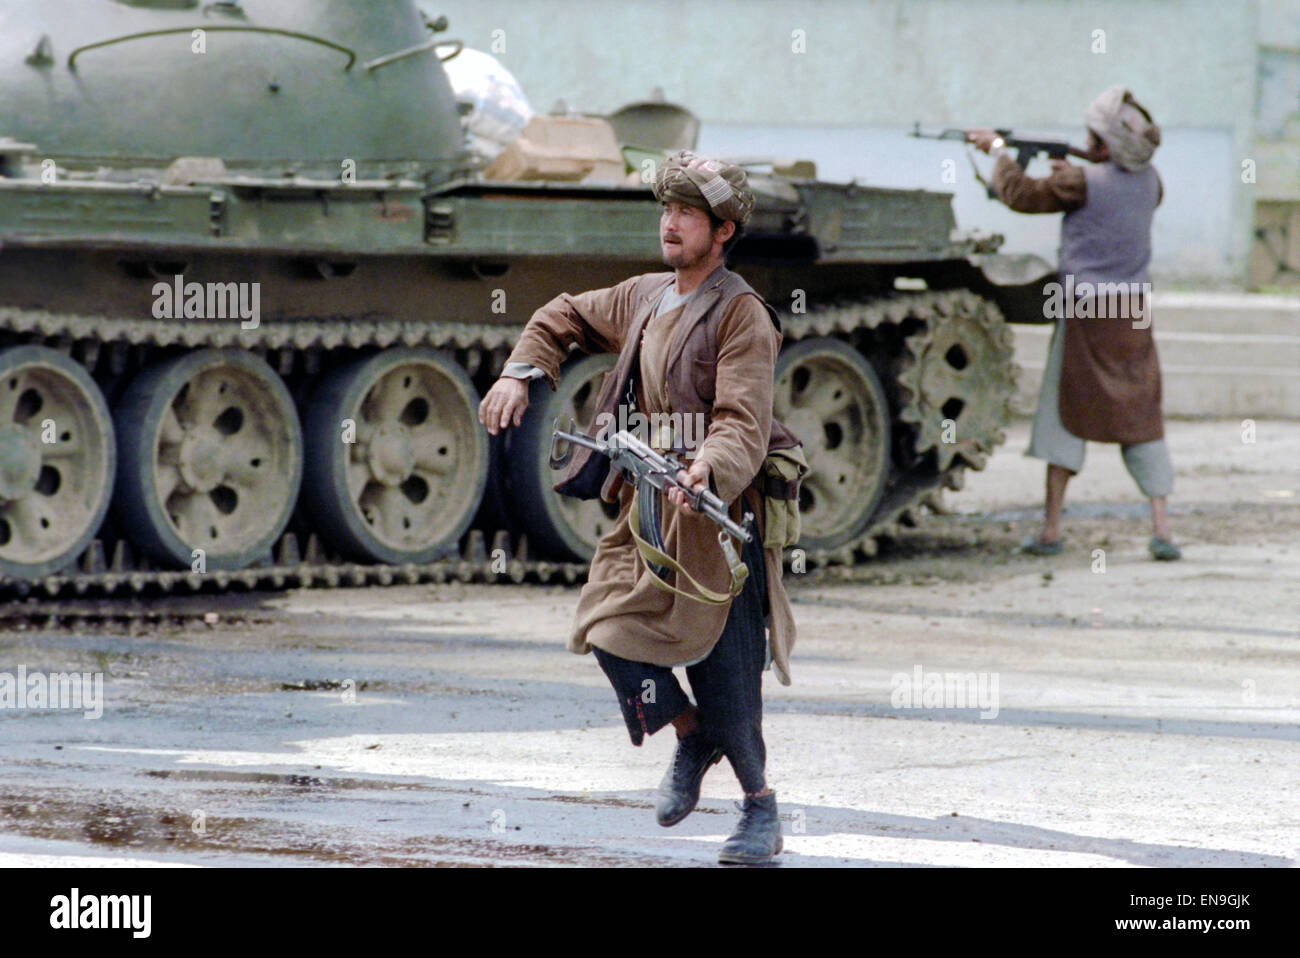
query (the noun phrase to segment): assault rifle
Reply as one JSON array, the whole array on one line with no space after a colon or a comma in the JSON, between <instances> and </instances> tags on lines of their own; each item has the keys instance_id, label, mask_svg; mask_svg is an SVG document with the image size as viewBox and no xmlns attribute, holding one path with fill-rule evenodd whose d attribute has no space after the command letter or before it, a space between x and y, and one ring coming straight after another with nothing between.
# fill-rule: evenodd
<instances>
[{"instance_id":1,"label":"assault rifle","mask_svg":"<svg viewBox=\"0 0 1300 958\"><path fill-rule=\"evenodd\" d=\"M572 449L557 457L555 444L561 440L590 449L609 458L613 467L618 468L637 489L637 512L631 517L632 531L639 548L645 543L650 549L642 549L642 557L660 582L664 581L670 568L684 575L684 570L665 554L661 526L660 493L674 488L682 490L694 510L719 525L718 540L732 573L732 596L738 593L749 573L731 541L732 536L747 544L754 537L748 528L754 516L747 512L741 525L730 518L727 506L717 495L707 489L694 490L677 481L677 473L688 467L670 453L659 452L626 430L620 431L605 441L590 438L577 432L575 423L570 422L570 431L562 431L557 420L554 426L549 461L553 469L565 466L572 453ZM689 597L716 603L730 598L703 588L687 575L688 579L703 596L680 593ZM678 591L664 583L664 587L672 591Z\"/></svg>"},{"instance_id":2,"label":"assault rifle","mask_svg":"<svg viewBox=\"0 0 1300 958\"><path fill-rule=\"evenodd\" d=\"M1050 159L1063 159L1068 156L1088 159L1087 152L1065 141L1029 138L1015 135L1011 129L995 129L994 132L1004 140L1005 147L1015 152L1015 161L1022 170L1027 168L1029 162L1036 157L1045 155ZM950 128L937 133L922 132L918 121L909 136L916 138L924 138L944 140L956 140L966 143L973 142L967 130ZM971 156L971 164L976 178L986 189L990 198L995 198L991 187L980 173Z\"/></svg>"}]
</instances>

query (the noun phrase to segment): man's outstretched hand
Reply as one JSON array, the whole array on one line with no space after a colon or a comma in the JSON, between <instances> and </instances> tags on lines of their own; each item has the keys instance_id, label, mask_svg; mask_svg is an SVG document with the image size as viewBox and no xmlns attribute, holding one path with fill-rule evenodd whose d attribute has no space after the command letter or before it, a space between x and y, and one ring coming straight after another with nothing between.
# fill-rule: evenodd
<instances>
[{"instance_id":1,"label":"man's outstretched hand","mask_svg":"<svg viewBox=\"0 0 1300 958\"><path fill-rule=\"evenodd\" d=\"M970 128L965 130L967 141L971 143L978 149L987 154L990 150L994 141L998 138L998 134L994 130L986 128Z\"/></svg>"},{"instance_id":2,"label":"man's outstretched hand","mask_svg":"<svg viewBox=\"0 0 1300 958\"><path fill-rule=\"evenodd\" d=\"M707 463L697 460L686 470L679 470L676 477L678 481L694 491L708 490L711 468ZM690 506L690 501L682 490L677 488L670 488L668 492L668 497L671 502L688 513L694 514L695 510Z\"/></svg>"},{"instance_id":3,"label":"man's outstretched hand","mask_svg":"<svg viewBox=\"0 0 1300 958\"><path fill-rule=\"evenodd\" d=\"M519 426L528 405L529 381L510 377L503 376L495 382L481 402L478 411L478 419L493 436L510 425Z\"/></svg>"}]
</instances>

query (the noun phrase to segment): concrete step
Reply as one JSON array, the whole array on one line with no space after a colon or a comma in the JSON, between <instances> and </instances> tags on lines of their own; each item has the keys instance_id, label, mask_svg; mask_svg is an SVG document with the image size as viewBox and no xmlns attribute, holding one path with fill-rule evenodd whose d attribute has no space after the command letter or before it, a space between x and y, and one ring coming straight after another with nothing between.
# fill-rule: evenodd
<instances>
[{"instance_id":1,"label":"concrete step","mask_svg":"<svg viewBox=\"0 0 1300 958\"><path fill-rule=\"evenodd\" d=\"M1152 297L1154 327L1159 329L1189 332L1225 333L1272 335L1300 335L1300 296L1234 293L1206 293L1156 292Z\"/></svg>"},{"instance_id":2,"label":"concrete step","mask_svg":"<svg viewBox=\"0 0 1300 958\"><path fill-rule=\"evenodd\" d=\"M1300 419L1300 298L1235 294L1168 294L1155 297L1154 328L1162 369L1165 414L1171 416L1276 417ZM1037 326L1013 325L1015 357L1022 369L1016 405L1025 412L1035 407L1052 329L1051 325Z\"/></svg>"},{"instance_id":3,"label":"concrete step","mask_svg":"<svg viewBox=\"0 0 1300 958\"><path fill-rule=\"evenodd\" d=\"M1300 336L1227 334L1171 331L1157 327L1155 335L1161 367L1202 367L1232 369L1253 369L1264 365L1300 373ZM1026 359L1040 363L1045 362L1052 330L1051 326L1015 326L1016 350Z\"/></svg>"}]
</instances>

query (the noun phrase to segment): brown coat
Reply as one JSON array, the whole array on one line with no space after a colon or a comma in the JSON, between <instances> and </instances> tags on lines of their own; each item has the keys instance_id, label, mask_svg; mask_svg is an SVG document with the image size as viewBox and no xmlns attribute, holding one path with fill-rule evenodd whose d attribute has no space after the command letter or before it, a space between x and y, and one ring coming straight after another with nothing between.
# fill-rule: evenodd
<instances>
[{"instance_id":1,"label":"brown coat","mask_svg":"<svg viewBox=\"0 0 1300 958\"><path fill-rule=\"evenodd\" d=\"M1068 432L1084 440L1132 444L1163 438L1162 382L1152 327L1133 329L1133 320L1147 306L1139 296L1123 317L1087 318L1077 315L1082 307L1098 312L1098 299L1088 305L1076 302L1074 315L1060 317L1064 338L1058 398L1059 420ZM1086 175L1081 167L1067 164L1058 167L1046 178L1029 177L1008 155L999 156L990 182L997 196L1011 209L1027 213L1071 212L1086 206L1088 198Z\"/></svg>"},{"instance_id":2,"label":"brown coat","mask_svg":"<svg viewBox=\"0 0 1300 958\"><path fill-rule=\"evenodd\" d=\"M674 324L662 389L638 389L638 406L644 413L704 411L708 416L707 431L696 456L710 463L713 487L739 520L743 508L762 520L762 512L751 488L773 437L772 410L774 364L782 339L758 295L746 292L732 299L715 323L706 322L730 274L722 268L709 277L688 303L654 321ZM608 482L605 491L620 502L619 520L600 541L579 600L568 648L579 654L594 646L621 657L666 666L681 665L709 654L725 624L730 605L711 606L657 589L632 542L628 521L633 490L625 484ZM661 273L631 278L611 288L558 297L534 313L509 360L540 367L554 387L571 342L586 352L621 352L630 335L639 333L673 274ZM664 549L705 587L726 593L731 578L717 541L717 527L704 517L684 514L664 501ZM769 548L764 554L770 607L770 641L774 668L781 684L789 684L789 655L795 636L793 616L783 584L781 551ZM700 359L709 349L703 338L711 331L716 334L716 366ZM678 409L661 409L652 399L661 392L677 398Z\"/></svg>"}]
</instances>

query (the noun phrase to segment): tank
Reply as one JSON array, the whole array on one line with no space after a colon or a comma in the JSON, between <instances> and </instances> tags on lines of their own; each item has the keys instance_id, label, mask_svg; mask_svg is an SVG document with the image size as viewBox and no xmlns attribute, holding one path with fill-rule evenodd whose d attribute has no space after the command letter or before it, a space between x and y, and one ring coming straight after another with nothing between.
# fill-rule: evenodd
<instances>
[{"instance_id":1,"label":"tank","mask_svg":"<svg viewBox=\"0 0 1300 958\"><path fill-rule=\"evenodd\" d=\"M444 67L463 47L408 0L10 0L0 11L0 587L7 594L68 595L460 580L578 581L614 507L557 497L547 459L553 420L584 422L612 356L572 356L557 392L537 382L525 423L490 442L475 412L532 310L560 292L601 287L661 266L656 205L642 174L664 150L693 145L699 124L685 109L651 99L604 117L531 117L518 144L488 161L469 152L460 108ZM801 491L804 539L793 559L810 566L861 561L944 488L956 488L999 444L1016 385L1007 320L1042 318L1031 291L1043 264L998 255L999 236L957 231L948 194L821 182L809 163L757 159L749 164L758 208L728 262L779 310L783 332L774 411L802 438L813 471ZM560 141L597 135L594 159Z\"/></svg>"}]
</instances>

